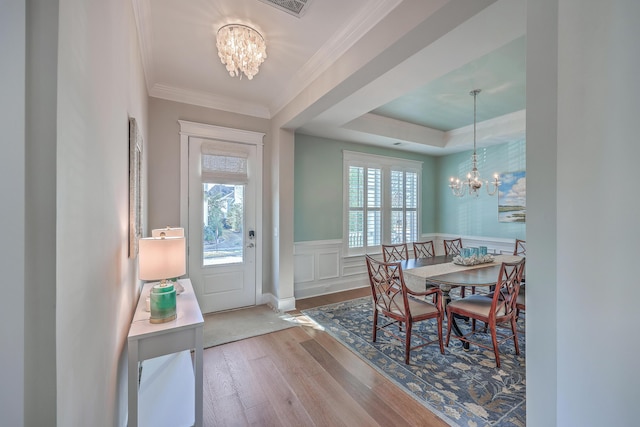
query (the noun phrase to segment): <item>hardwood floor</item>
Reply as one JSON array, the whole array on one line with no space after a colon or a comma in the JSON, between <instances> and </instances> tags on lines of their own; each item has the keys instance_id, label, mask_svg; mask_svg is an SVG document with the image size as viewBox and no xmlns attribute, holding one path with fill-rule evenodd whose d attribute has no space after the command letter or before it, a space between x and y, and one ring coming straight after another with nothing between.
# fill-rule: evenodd
<instances>
[{"instance_id":1,"label":"hardwood floor","mask_svg":"<svg viewBox=\"0 0 640 427\"><path fill-rule=\"evenodd\" d=\"M378 373L350 351L323 331L314 329L312 325L304 325L211 348L204 351L204 426L410 426L439 427L448 425ZM369 287L351 291L297 301L297 310L290 314L301 315L299 310L369 295Z\"/></svg>"}]
</instances>

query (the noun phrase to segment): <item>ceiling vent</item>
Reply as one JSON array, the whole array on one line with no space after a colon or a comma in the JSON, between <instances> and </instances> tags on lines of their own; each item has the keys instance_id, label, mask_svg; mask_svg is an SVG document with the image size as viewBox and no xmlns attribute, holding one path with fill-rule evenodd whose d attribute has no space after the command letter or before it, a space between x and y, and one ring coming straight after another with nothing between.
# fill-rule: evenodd
<instances>
[{"instance_id":1,"label":"ceiling vent","mask_svg":"<svg viewBox=\"0 0 640 427\"><path fill-rule=\"evenodd\" d=\"M271 5L278 9L286 12L296 17L301 18L306 12L312 0L259 0L265 3Z\"/></svg>"}]
</instances>

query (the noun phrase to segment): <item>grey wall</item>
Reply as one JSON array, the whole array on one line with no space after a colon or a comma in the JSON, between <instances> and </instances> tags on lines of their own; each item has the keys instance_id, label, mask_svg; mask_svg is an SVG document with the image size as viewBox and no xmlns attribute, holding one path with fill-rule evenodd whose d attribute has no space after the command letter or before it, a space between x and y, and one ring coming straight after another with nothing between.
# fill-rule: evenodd
<instances>
[{"instance_id":1,"label":"grey wall","mask_svg":"<svg viewBox=\"0 0 640 427\"><path fill-rule=\"evenodd\" d=\"M27 301L25 323L25 396L29 397L25 414L25 425L54 425L57 416L56 327L56 229L56 210L57 182L56 178L57 146L57 83L58 1L37 0L29 2L27 19L29 31L27 50L27 99L26 156L27 172L26 179L26 214L27 226L25 230L26 259L39 262L28 262L26 272L25 300Z\"/></svg>"},{"instance_id":2,"label":"grey wall","mask_svg":"<svg viewBox=\"0 0 640 427\"><path fill-rule=\"evenodd\" d=\"M150 229L180 224L180 140L178 120L182 120L265 133L264 144L263 178L261 183L263 195L263 214L262 223L264 234L262 239L263 247L263 291L269 292L271 256L271 222L269 213L271 209L271 189L269 178L271 171L270 162L270 121L268 120L155 98L149 98L149 142L146 154L149 164L148 213L149 225L146 231L146 235L150 234Z\"/></svg>"},{"instance_id":3,"label":"grey wall","mask_svg":"<svg viewBox=\"0 0 640 427\"><path fill-rule=\"evenodd\" d=\"M3 304L3 316L6 321L0 322L0 385L0 411L4 423L17 426L24 425L24 421L25 323L25 250L24 233L26 225L25 214L25 143L26 111L25 91L26 39L26 13L25 2L18 0L7 0L2 3L2 13L0 13L0 54L2 58L11 58L0 61L0 94L0 126L3 130L3 137L1 141L0 193L5 209L0 210L0 218L6 226L2 239L4 249L0 262L3 279L0 288L10 302Z\"/></svg>"}]
</instances>

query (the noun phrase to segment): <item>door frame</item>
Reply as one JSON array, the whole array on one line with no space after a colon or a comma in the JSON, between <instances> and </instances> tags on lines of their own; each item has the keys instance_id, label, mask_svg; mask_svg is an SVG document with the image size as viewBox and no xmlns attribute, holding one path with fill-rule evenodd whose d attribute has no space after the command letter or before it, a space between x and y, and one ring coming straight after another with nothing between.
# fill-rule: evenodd
<instances>
[{"instance_id":1,"label":"door frame","mask_svg":"<svg viewBox=\"0 0 640 427\"><path fill-rule=\"evenodd\" d=\"M185 230L185 236L189 236L189 218L188 205L189 183L189 139L193 137L204 138L238 143L251 144L257 147L255 171L249 171L253 176L249 179L256 179L256 193L255 210L256 218L255 229L256 235L261 237L257 240L262 242L263 230L262 222L263 216L263 190L262 186L263 178L263 157L264 145L263 140L265 133L243 130L182 120L178 120L180 127L180 224ZM256 304L261 304L263 300L262 278L263 270L263 253L262 244L255 247L256 295ZM187 239L187 250L190 243ZM187 278L189 273L187 265Z\"/></svg>"}]
</instances>

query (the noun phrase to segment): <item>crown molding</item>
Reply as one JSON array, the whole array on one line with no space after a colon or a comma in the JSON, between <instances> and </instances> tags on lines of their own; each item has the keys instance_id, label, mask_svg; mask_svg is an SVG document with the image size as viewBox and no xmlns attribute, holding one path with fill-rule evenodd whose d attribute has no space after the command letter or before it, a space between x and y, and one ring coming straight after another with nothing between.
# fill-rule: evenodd
<instances>
[{"instance_id":1,"label":"crown molding","mask_svg":"<svg viewBox=\"0 0 640 427\"><path fill-rule=\"evenodd\" d=\"M376 0L375 2L356 16L345 28L335 34L296 72L287 88L271 105L272 116L274 116L297 96L303 90L331 66L341 56L396 7L403 0Z\"/></svg>"},{"instance_id":2,"label":"crown molding","mask_svg":"<svg viewBox=\"0 0 640 427\"><path fill-rule=\"evenodd\" d=\"M149 94L155 81L154 64L152 51L153 41L151 25L151 15L150 0L132 0L133 9L138 38L139 48L146 85Z\"/></svg>"},{"instance_id":3,"label":"crown molding","mask_svg":"<svg viewBox=\"0 0 640 427\"><path fill-rule=\"evenodd\" d=\"M149 92L149 96L162 99L205 107L265 119L270 119L271 116L268 108L261 105L241 102L236 99L202 92L178 88L162 84L154 84Z\"/></svg>"}]
</instances>

